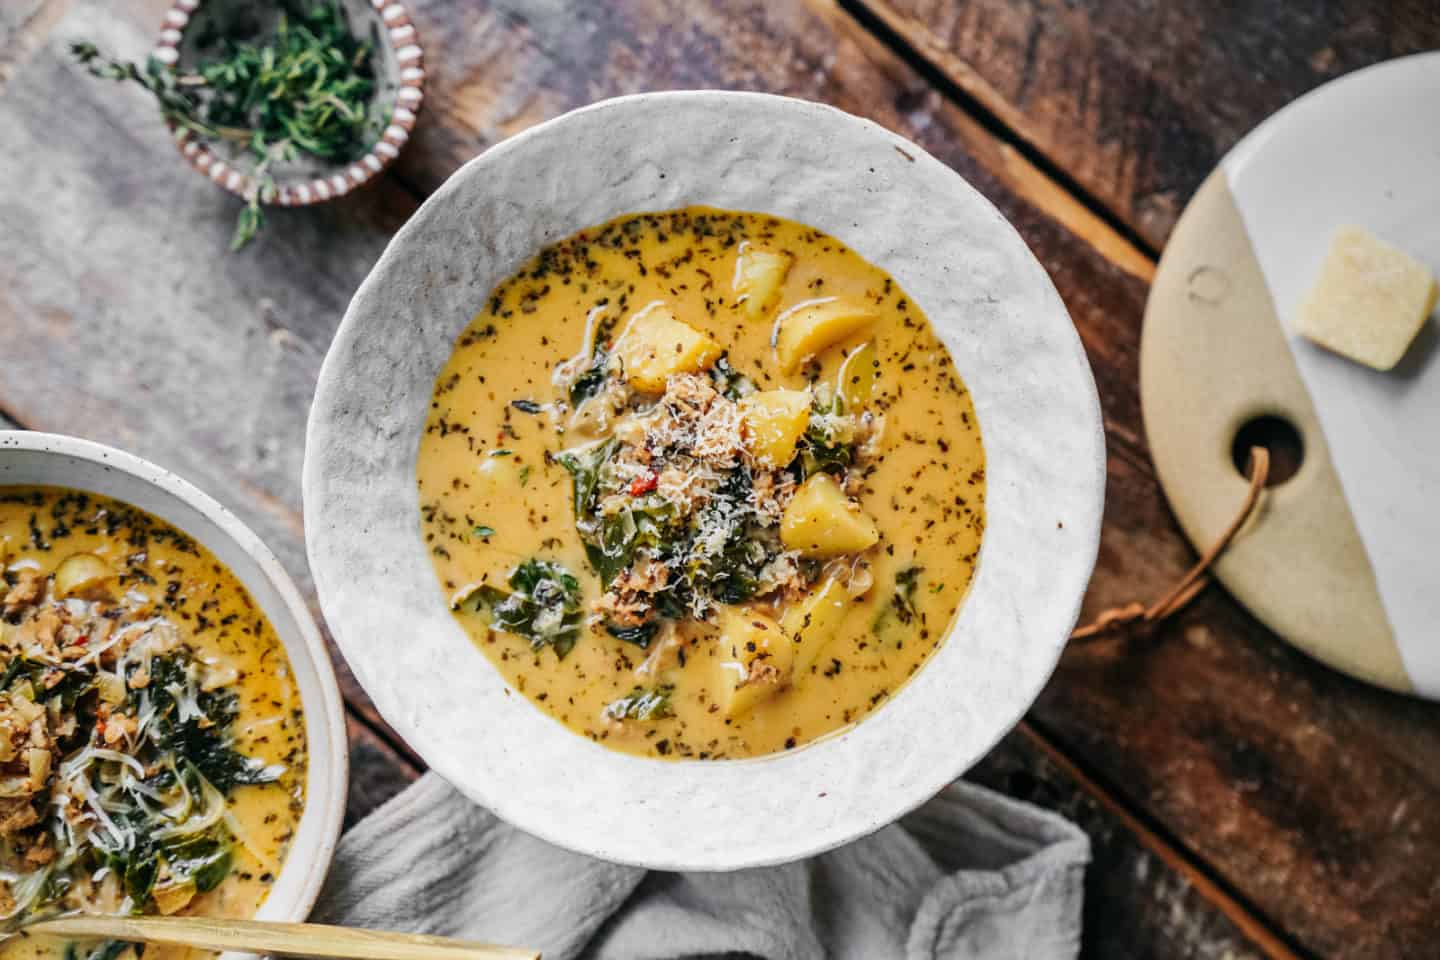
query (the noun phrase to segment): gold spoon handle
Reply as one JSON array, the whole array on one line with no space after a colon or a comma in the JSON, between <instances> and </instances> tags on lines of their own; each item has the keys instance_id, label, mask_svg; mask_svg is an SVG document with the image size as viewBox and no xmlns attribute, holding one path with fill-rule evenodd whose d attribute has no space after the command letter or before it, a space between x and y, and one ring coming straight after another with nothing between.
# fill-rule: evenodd
<instances>
[{"instance_id":1,"label":"gold spoon handle","mask_svg":"<svg viewBox=\"0 0 1440 960\"><path fill-rule=\"evenodd\" d=\"M23 934L73 938L100 938L207 949L279 954L294 957L343 958L347 960L540 960L536 951L427 935L389 932L318 924L199 918L175 918L78 915L32 924L23 929Z\"/></svg>"}]
</instances>

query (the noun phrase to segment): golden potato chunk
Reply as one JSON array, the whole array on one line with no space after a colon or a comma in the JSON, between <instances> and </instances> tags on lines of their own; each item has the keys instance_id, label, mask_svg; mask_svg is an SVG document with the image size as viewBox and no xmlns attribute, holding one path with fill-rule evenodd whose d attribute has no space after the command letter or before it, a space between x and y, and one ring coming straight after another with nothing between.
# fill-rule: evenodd
<instances>
[{"instance_id":1,"label":"golden potato chunk","mask_svg":"<svg viewBox=\"0 0 1440 960\"><path fill-rule=\"evenodd\" d=\"M753 320L761 319L773 309L779 297L780 289L793 262L793 258L787 254L755 249L747 242L741 244L737 257L733 285L737 303L742 305L748 317Z\"/></svg>"},{"instance_id":2,"label":"golden potato chunk","mask_svg":"<svg viewBox=\"0 0 1440 960\"><path fill-rule=\"evenodd\" d=\"M656 393L664 391L667 379L671 374L695 372L708 368L722 353L720 345L704 334L677 319L665 303L658 301L648 305L633 315L615 345L614 355L619 361L623 375L631 386L644 392Z\"/></svg>"},{"instance_id":3,"label":"golden potato chunk","mask_svg":"<svg viewBox=\"0 0 1440 960\"><path fill-rule=\"evenodd\" d=\"M105 592L108 580L114 575L109 566L99 557L91 553L77 553L64 560L56 570L54 586L55 595L60 598L91 595Z\"/></svg>"},{"instance_id":4,"label":"golden potato chunk","mask_svg":"<svg viewBox=\"0 0 1440 960\"><path fill-rule=\"evenodd\" d=\"M781 628L795 645L793 670L797 683L802 683L826 646L835 635L843 619L853 604L853 598L840 578L831 576L813 591L787 608L781 618Z\"/></svg>"},{"instance_id":5,"label":"golden potato chunk","mask_svg":"<svg viewBox=\"0 0 1440 960\"><path fill-rule=\"evenodd\" d=\"M759 702L779 692L791 679L795 647L791 639L772 618L757 612L734 607L721 607L718 616L721 633L718 639L720 657L714 694L716 703L728 718L749 711Z\"/></svg>"},{"instance_id":6,"label":"golden potato chunk","mask_svg":"<svg viewBox=\"0 0 1440 960\"><path fill-rule=\"evenodd\" d=\"M781 520L781 540L787 548L797 550L807 557L824 558L860 552L874 545L879 539L879 533L872 520L851 502L833 478L823 473L810 477L795 494L786 508Z\"/></svg>"},{"instance_id":7,"label":"golden potato chunk","mask_svg":"<svg viewBox=\"0 0 1440 960\"><path fill-rule=\"evenodd\" d=\"M810 393L805 390L776 389L754 393L741 399L738 404L746 435L747 446L757 459L775 468L783 468L793 459L797 443L808 427L812 400Z\"/></svg>"},{"instance_id":8,"label":"golden potato chunk","mask_svg":"<svg viewBox=\"0 0 1440 960\"><path fill-rule=\"evenodd\" d=\"M845 409L852 412L862 408L870 401L879 372L879 362L873 341L868 341L850 352L842 364L837 377L837 390L845 405Z\"/></svg>"},{"instance_id":9,"label":"golden potato chunk","mask_svg":"<svg viewBox=\"0 0 1440 960\"><path fill-rule=\"evenodd\" d=\"M806 359L855 334L875 319L874 313L865 305L841 298L826 298L802 303L784 312L777 320L774 336L774 345L777 361L783 373L794 373Z\"/></svg>"}]
</instances>

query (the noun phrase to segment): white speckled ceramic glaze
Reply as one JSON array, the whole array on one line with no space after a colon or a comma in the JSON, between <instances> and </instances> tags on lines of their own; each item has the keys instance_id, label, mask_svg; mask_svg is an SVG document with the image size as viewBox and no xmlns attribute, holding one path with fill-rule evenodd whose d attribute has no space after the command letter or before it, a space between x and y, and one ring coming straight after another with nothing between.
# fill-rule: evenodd
<instances>
[{"instance_id":1,"label":"white speckled ceramic glaze","mask_svg":"<svg viewBox=\"0 0 1440 960\"><path fill-rule=\"evenodd\" d=\"M348 765L346 731L338 688L323 640L297 589L269 549L226 508L173 473L120 450L71 437L27 431L0 431L0 486L25 485L61 486L114 498L157 515L204 545L239 578L268 618L284 646L302 699L309 756L305 808L292 846L275 883L256 915L261 920L300 921L308 915L327 873L341 827L345 806ZM250 956L227 953L226 957Z\"/></svg>"},{"instance_id":2,"label":"white speckled ceramic glaze","mask_svg":"<svg viewBox=\"0 0 1440 960\"><path fill-rule=\"evenodd\" d=\"M606 101L538 126L489 150L454 174L399 232L354 298L324 364L309 424L303 487L309 555L326 618L361 681L387 720L451 783L501 817L551 842L605 859L668 869L722 870L788 861L825 850L880 828L924 801L978 760L1016 723L1048 678L1073 624L1096 556L1104 490L1103 435L1094 383L1076 332L1049 278L1008 222L963 179L918 147L870 122L813 103L756 94L693 92L642 95ZM459 335L495 286L544 245L620 215L693 205L772 213L826 230L890 273L932 320L974 396L987 456L987 527L975 582L952 631L930 662L886 705L856 726L795 751L751 760L666 762L619 754L576 735L514 693L452 618L421 539L414 468L434 379Z\"/></svg>"}]
</instances>

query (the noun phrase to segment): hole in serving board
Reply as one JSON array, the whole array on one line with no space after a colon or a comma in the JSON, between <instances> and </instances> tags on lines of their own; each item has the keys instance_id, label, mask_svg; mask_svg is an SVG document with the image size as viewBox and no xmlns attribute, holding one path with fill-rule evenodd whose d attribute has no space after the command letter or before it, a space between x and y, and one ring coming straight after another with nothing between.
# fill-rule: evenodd
<instances>
[{"instance_id":1,"label":"hole in serving board","mask_svg":"<svg viewBox=\"0 0 1440 960\"><path fill-rule=\"evenodd\" d=\"M1304 443L1301 435L1292 422L1282 416L1267 414L1251 418L1239 427L1232 444L1231 455L1232 462L1242 477L1248 477L1250 468L1250 450L1257 446L1267 449L1270 455L1270 467L1266 487L1275 487L1288 481L1299 471L1304 459Z\"/></svg>"}]
</instances>

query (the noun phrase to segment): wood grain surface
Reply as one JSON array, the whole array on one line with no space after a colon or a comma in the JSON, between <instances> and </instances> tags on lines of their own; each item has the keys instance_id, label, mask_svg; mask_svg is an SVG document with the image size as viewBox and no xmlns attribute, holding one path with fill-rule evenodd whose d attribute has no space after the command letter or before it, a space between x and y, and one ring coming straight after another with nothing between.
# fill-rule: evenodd
<instances>
[{"instance_id":1,"label":"wood grain surface","mask_svg":"<svg viewBox=\"0 0 1440 960\"><path fill-rule=\"evenodd\" d=\"M298 497L304 421L318 366L350 295L395 227L460 163L508 134L597 98L648 89L707 86L767 90L828 101L914 138L986 193L1015 224L1050 271L1075 319L1097 374L1108 434L1110 475L1104 541L1086 611L1162 592L1194 559L1165 507L1145 450L1136 387L1140 318L1151 268L1142 220L1086 204L1084 165L996 137L995 116L974 115L850 14L826 0L778 4L732 0L701 5L674 0L411 2L432 76L419 132L391 178L338 204L279 213L251 252L225 254L235 202L182 166L142 94L90 80L64 61L63 40L77 31L135 56L144 50L163 3L125 6L77 2L35 54L20 59L0 99L0 225L0 325L7 351L0 368L0 408L27 427L68 432L123 446L183 473L234 509L271 544L308 594ZM1089 957L1423 956L1440 934L1433 865L1440 850L1440 711L1345 681L1278 643L1218 590L1152 636L1072 647L1031 717L1034 730L1014 734L974 774L982 781L1066 811L1084 825L1097 846L1086 909ZM352 819L398 790L417 770L342 668L352 719ZM1005 39L993 17L976 27L979 47Z\"/></svg>"},{"instance_id":2,"label":"wood grain surface","mask_svg":"<svg viewBox=\"0 0 1440 960\"><path fill-rule=\"evenodd\" d=\"M1257 123L1298 96L1335 77L1382 60L1440 47L1440 5L1428 0L1332 0L1322 3L1198 3L1181 0L846 0L892 30L962 91L1041 153L1158 251L1191 194L1227 150Z\"/></svg>"},{"instance_id":3,"label":"wood grain surface","mask_svg":"<svg viewBox=\"0 0 1440 960\"><path fill-rule=\"evenodd\" d=\"M1205 874L1126 810L1113 794L1092 782L1029 725L1006 737L965 779L1060 813L1083 828L1091 840L1093 861L1086 874L1083 957L1148 958L1163 960L1243 960L1295 956L1281 939L1229 893L1217 888Z\"/></svg>"},{"instance_id":4,"label":"wood grain surface","mask_svg":"<svg viewBox=\"0 0 1440 960\"><path fill-rule=\"evenodd\" d=\"M1440 789L1440 708L1371 689L1329 671L1285 647L1217 591L1146 642L1072 648L1034 714L1041 724L1153 814L1300 946L1327 956L1382 957L1426 954L1440 932L1440 897L1431 866L1440 854L1440 822L1429 799ZM1113 2L862 0L858 15L907 55L921 54L948 94L991 113L990 130L1013 137L1040 170L1062 170L1099 212L1158 250L1193 190L1229 147L1269 113L1326 80L1385 58L1431 48L1440 40L1440 7L1430 3L1249 5ZM1118 457L1112 425L1109 518L1091 599L1155 595L1144 552L1173 528L1147 458ZM1138 341L1140 314L1126 312L1127 335L1090 351L1098 373L1117 346L1125 351L1123 384L1137 383L1130 350Z\"/></svg>"}]
</instances>

